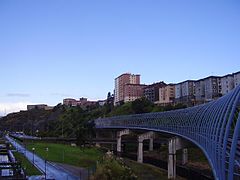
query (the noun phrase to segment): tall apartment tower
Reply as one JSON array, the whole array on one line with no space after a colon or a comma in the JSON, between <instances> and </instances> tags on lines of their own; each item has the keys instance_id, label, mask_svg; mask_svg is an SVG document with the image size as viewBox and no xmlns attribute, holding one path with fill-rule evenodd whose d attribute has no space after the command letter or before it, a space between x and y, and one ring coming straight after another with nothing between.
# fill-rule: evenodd
<instances>
[{"instance_id":1,"label":"tall apartment tower","mask_svg":"<svg viewBox=\"0 0 240 180\"><path fill-rule=\"evenodd\" d=\"M122 102L124 102L125 94L125 88L126 90L125 86L130 84L139 85L140 85L140 75L138 74L136 75L128 73L125 73L121 75L115 79L115 83L114 100L114 104L115 106L121 103Z\"/></svg>"}]
</instances>

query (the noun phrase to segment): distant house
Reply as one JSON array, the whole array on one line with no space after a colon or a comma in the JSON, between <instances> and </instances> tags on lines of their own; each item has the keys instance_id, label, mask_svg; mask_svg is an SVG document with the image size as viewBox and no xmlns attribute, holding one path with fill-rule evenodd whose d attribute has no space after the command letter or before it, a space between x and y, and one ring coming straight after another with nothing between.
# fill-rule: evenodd
<instances>
[{"instance_id":1,"label":"distant house","mask_svg":"<svg viewBox=\"0 0 240 180\"><path fill-rule=\"evenodd\" d=\"M107 100L99 100L98 103L99 106L104 106L107 102Z\"/></svg>"},{"instance_id":2,"label":"distant house","mask_svg":"<svg viewBox=\"0 0 240 180\"><path fill-rule=\"evenodd\" d=\"M63 99L63 105L67 106L72 107L78 106L82 108L85 108L89 106L96 105L97 103L97 101L88 101L87 98L83 98L83 97L78 100L70 98Z\"/></svg>"},{"instance_id":3,"label":"distant house","mask_svg":"<svg viewBox=\"0 0 240 180\"><path fill-rule=\"evenodd\" d=\"M34 105L27 105L27 110L39 109L50 110L54 108L51 106L49 106L45 104L38 104Z\"/></svg>"},{"instance_id":4,"label":"distant house","mask_svg":"<svg viewBox=\"0 0 240 180\"><path fill-rule=\"evenodd\" d=\"M63 99L63 105L70 106L77 106L77 100L75 99L69 98L65 98L67 99Z\"/></svg>"}]
</instances>

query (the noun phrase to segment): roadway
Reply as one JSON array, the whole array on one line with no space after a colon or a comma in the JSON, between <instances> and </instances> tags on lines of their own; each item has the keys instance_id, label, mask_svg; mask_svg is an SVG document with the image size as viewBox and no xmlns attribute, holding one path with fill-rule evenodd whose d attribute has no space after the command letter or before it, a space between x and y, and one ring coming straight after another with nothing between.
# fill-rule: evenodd
<instances>
[{"instance_id":1,"label":"roadway","mask_svg":"<svg viewBox=\"0 0 240 180\"><path fill-rule=\"evenodd\" d=\"M33 163L33 157L34 159L34 166L44 173L45 171L45 160L34 154L30 151L29 151L24 147L8 136L6 136L6 139L20 152L32 163ZM47 179L66 180L76 180L80 179L80 178L73 175L66 171L62 168L58 167L57 166L52 164L49 162L47 162L46 165Z\"/></svg>"}]
</instances>

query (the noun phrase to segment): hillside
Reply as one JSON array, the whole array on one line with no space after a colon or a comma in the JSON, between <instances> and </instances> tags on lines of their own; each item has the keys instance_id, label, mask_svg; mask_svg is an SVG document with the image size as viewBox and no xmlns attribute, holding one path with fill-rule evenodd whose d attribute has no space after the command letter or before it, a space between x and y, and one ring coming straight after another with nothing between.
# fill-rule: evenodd
<instances>
[{"instance_id":1,"label":"hillside","mask_svg":"<svg viewBox=\"0 0 240 180\"><path fill-rule=\"evenodd\" d=\"M48 125L57 120L62 113L64 112L62 108L59 106L60 107L56 107L52 110L46 110L36 109L28 111L21 111L17 113L13 113L9 114L6 116L1 118L0 123L0 129L2 130L15 131L23 131L27 133L27 134L31 134L36 135L36 131L42 132L47 131Z\"/></svg>"},{"instance_id":2,"label":"hillside","mask_svg":"<svg viewBox=\"0 0 240 180\"><path fill-rule=\"evenodd\" d=\"M186 107L180 104L173 106L167 106L163 107L155 105L143 98L144 99L138 99L133 102L123 104L122 106L113 107L113 104L108 103L103 106L90 106L83 110L81 107L67 107L60 104L55 106L53 110L42 110L38 109L27 111L22 111L18 113L13 113L1 118L0 123L0 130L17 131L23 131L27 134L32 135L54 137L75 137L82 136L89 128L89 121L96 119L100 117L107 117L120 115L135 114L153 112L166 111L174 109L184 108Z\"/></svg>"}]
</instances>

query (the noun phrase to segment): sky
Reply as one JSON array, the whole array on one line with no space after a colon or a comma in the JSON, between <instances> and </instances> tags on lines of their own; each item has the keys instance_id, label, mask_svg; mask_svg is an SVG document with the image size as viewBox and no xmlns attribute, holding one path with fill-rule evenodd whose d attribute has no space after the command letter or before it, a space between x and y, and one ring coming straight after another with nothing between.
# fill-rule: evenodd
<instances>
[{"instance_id":1,"label":"sky","mask_svg":"<svg viewBox=\"0 0 240 180\"><path fill-rule=\"evenodd\" d=\"M239 71L240 67L240 0L123 0L119 1L111 0L18 0L0 0L0 116L14 111L25 110L27 104L33 104L42 103L50 105L55 105L62 102L63 98L71 97L75 98L86 97L91 100L105 99L109 91L113 93L114 85L114 79L121 74L127 72L135 74L141 74L141 83L146 84L161 81L168 83L175 83L190 79L198 79L213 75L223 75Z\"/></svg>"}]
</instances>

